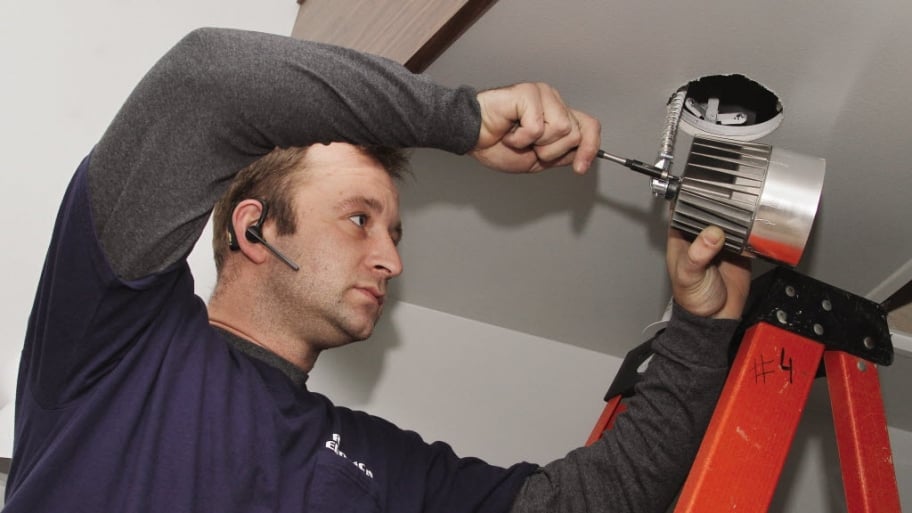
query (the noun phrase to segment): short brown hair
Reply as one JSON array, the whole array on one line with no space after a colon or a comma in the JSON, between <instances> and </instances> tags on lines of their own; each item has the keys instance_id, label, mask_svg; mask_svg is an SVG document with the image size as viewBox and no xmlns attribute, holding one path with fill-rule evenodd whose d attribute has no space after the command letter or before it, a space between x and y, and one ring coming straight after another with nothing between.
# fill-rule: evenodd
<instances>
[{"instance_id":1,"label":"short brown hair","mask_svg":"<svg viewBox=\"0 0 912 513\"><path fill-rule=\"evenodd\" d=\"M220 275L229 250L229 234L233 212L237 205L245 199L259 199L269 201L269 217L275 219L277 234L282 235L293 234L296 229L294 208L292 197L298 175L294 172L303 170L308 147L291 147L289 148L277 148L249 165L237 174L226 192L214 206L213 217L213 249L217 273ZM408 171L408 154L401 149L382 146L357 146L363 153L377 161L393 179L399 180ZM237 238L237 232L230 235Z\"/></svg>"}]
</instances>

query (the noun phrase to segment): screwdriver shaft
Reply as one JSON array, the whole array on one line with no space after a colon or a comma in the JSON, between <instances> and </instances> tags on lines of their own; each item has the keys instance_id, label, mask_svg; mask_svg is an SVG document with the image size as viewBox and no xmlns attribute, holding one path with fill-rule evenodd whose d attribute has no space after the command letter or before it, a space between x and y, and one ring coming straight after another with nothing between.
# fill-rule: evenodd
<instances>
[{"instance_id":1,"label":"screwdriver shaft","mask_svg":"<svg viewBox=\"0 0 912 513\"><path fill-rule=\"evenodd\" d=\"M656 178L663 179L668 179L663 170L636 160L628 159L611 154L600 149L597 153L597 157L617 163L637 172Z\"/></svg>"}]
</instances>

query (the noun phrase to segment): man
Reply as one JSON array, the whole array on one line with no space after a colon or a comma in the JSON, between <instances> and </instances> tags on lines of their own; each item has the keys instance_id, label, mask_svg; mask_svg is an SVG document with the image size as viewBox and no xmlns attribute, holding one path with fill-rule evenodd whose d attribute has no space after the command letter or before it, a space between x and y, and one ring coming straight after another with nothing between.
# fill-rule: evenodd
<instances>
[{"instance_id":1,"label":"man","mask_svg":"<svg viewBox=\"0 0 912 513\"><path fill-rule=\"evenodd\" d=\"M471 155L493 168L522 173L571 164L578 173L586 171L598 146L599 122L566 106L554 90L538 83L480 92L440 87L384 60L346 50L260 34L206 28L190 34L149 71L75 175L61 207L29 325L20 371L13 465L7 487L7 511L205 511L356 512L656 511L668 504L686 472L726 371L726 347L744 303L749 273L739 265L715 259L723 241L719 229L709 229L692 244L670 237L668 259L676 303L674 318L660 340L647 378L614 431L596 444L543 467L522 462L504 470L472 458L458 458L445 443L429 444L381 419L340 407L306 389L306 377L321 351L368 337L383 308L387 283L403 270L395 245L402 236L395 183L396 153L383 148L428 146ZM215 216L215 246L220 281L208 309L195 295L185 258L200 234L212 207L222 195Z\"/></svg>"}]
</instances>

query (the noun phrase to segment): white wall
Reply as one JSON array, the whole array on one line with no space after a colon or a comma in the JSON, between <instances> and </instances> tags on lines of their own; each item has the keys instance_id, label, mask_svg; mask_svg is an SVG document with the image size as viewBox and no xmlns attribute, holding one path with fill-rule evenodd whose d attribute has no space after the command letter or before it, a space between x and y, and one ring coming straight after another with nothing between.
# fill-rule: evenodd
<instances>
[{"instance_id":1,"label":"white wall","mask_svg":"<svg viewBox=\"0 0 912 513\"><path fill-rule=\"evenodd\" d=\"M0 2L0 106L0 139L5 165L0 177L0 190L5 192L1 216L8 222L8 247L0 255L0 269L4 269L4 286L0 288L0 409L13 401L18 358L31 304L60 197L70 177L146 69L177 40L192 28L205 25L228 26L285 34L290 33L298 5L292 0L205 0L185 1L91 0L76 2L54 0L37 2ZM0 410L0 456L10 456L12 407Z\"/></svg>"},{"instance_id":2,"label":"white wall","mask_svg":"<svg viewBox=\"0 0 912 513\"><path fill-rule=\"evenodd\" d=\"M905 511L912 511L912 432L891 428L889 431L893 453L894 465L898 483L901 503Z\"/></svg>"},{"instance_id":3,"label":"white wall","mask_svg":"<svg viewBox=\"0 0 912 513\"><path fill-rule=\"evenodd\" d=\"M0 3L0 59L2 63L0 143L7 163L0 176L0 187L7 195L0 208L6 222L7 250L0 253L0 265L7 279L0 291L0 337L0 406L9 404L14 395L16 366L30 306L58 202L67 180L143 72L182 34L199 25L229 26L289 34L297 5L291 0L215 0L142 2L137 0L89 0L79 2L47 1ZM395 304L373 340L322 356L310 384L314 390L326 392L339 404L368 410L423 434L427 440L446 439L462 454L481 456L494 463L507 464L522 459L545 463L584 441L602 407L601 398L620 361L602 354L401 303ZM841 511L838 477L834 486L828 412L810 408L809 420L803 423L776 502L778 511ZM891 431L906 510L912 508L912 434ZM201 295L207 295L213 280L205 243L192 259ZM10 455L11 410L0 411L0 456Z\"/></svg>"},{"instance_id":4,"label":"white wall","mask_svg":"<svg viewBox=\"0 0 912 513\"><path fill-rule=\"evenodd\" d=\"M0 457L10 456L12 411L17 363L31 304L60 197L70 177L146 69L187 31L199 26L222 26L289 34L298 8L294 0L196 0L192 1L88 0L76 2L48 0L36 2L0 2L0 146L4 159L0 188L5 195L0 208L7 225L7 248L0 253L0 267L4 273L4 283L0 290L0 417Z\"/></svg>"}]
</instances>

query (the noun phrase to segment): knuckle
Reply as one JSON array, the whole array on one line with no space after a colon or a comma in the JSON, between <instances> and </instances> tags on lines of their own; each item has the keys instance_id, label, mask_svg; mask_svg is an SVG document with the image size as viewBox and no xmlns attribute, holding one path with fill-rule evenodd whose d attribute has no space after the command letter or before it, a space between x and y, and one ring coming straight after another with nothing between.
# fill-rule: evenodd
<instances>
[{"instance_id":1,"label":"knuckle","mask_svg":"<svg viewBox=\"0 0 912 513\"><path fill-rule=\"evenodd\" d=\"M574 132L574 128L575 124L571 121L569 117L561 117L560 119L554 120L550 122L551 128L557 136L561 137L565 137L570 135Z\"/></svg>"}]
</instances>

